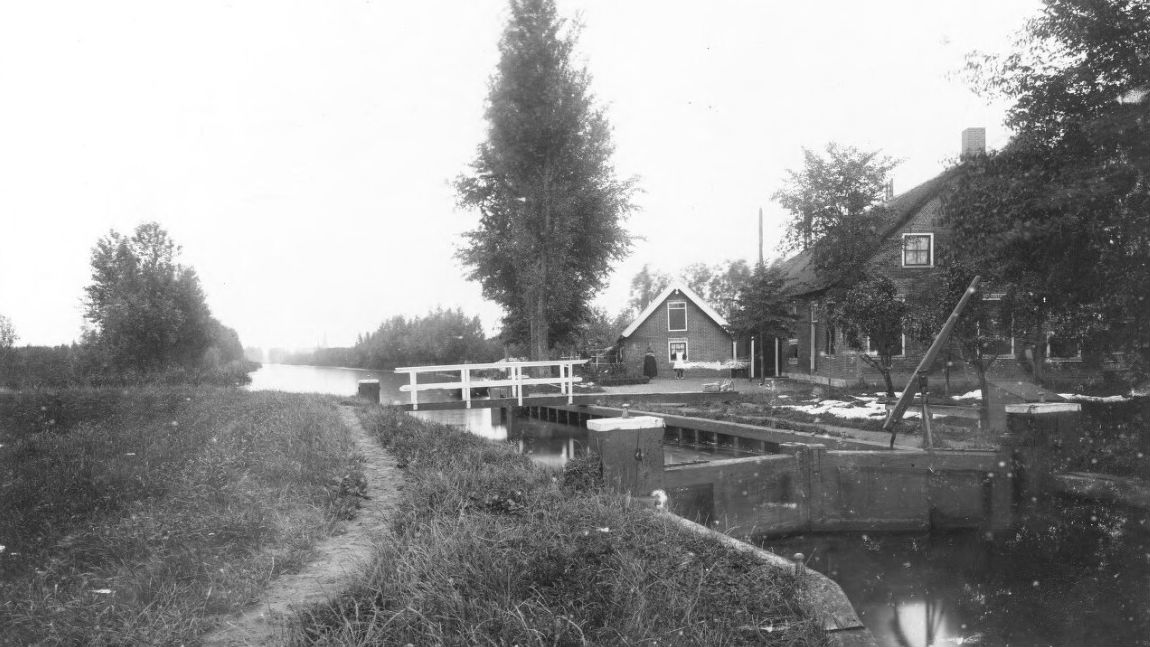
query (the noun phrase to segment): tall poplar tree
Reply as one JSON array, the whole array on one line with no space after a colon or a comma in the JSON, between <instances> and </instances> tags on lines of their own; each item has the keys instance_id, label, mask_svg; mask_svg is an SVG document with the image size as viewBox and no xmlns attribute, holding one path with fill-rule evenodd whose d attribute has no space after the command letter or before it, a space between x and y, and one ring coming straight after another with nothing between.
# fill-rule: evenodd
<instances>
[{"instance_id":1,"label":"tall poplar tree","mask_svg":"<svg viewBox=\"0 0 1150 647\"><path fill-rule=\"evenodd\" d=\"M602 110L596 107L589 89L590 75L571 61L578 31L559 18L553 0L510 0L510 17L499 44L501 59L490 85L486 113L489 129L468 174L455 182L461 206L479 211L479 227L464 234L464 244L457 254L472 279L480 282L484 295L502 305L505 311L503 335L508 342L527 342L533 359L545 359L555 343L570 339L590 313L589 300L605 283L612 261L622 258L630 248L630 238L622 223L633 207L634 180L617 180L610 158L613 152L610 128Z\"/></svg>"}]
</instances>

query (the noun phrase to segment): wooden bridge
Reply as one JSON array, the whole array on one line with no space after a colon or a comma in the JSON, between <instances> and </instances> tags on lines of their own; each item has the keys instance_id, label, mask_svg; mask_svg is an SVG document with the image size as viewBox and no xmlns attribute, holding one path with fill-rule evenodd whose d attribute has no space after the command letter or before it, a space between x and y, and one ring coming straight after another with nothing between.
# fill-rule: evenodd
<instances>
[{"instance_id":1,"label":"wooden bridge","mask_svg":"<svg viewBox=\"0 0 1150 647\"><path fill-rule=\"evenodd\" d=\"M730 398L735 392L643 393L576 393L576 387L584 378L574 375L574 366L588 363L587 359L565 359L549 361L505 361L492 363L405 367L396 368L395 372L409 374L409 383L400 387L400 391L411 394L409 402L398 406L408 411L430 410L568 405L594 405L609 406L627 402L661 401L692 402ZM459 391L460 400L420 402L417 394L428 391ZM559 392L527 394L525 387L534 385L555 388ZM525 369L541 368L552 374L557 366L559 375L530 377ZM473 398L473 389L487 388L489 396L484 398ZM432 375L436 381L419 383L419 375ZM458 373L459 378L449 381L442 380L446 374Z\"/></svg>"},{"instance_id":2,"label":"wooden bridge","mask_svg":"<svg viewBox=\"0 0 1150 647\"><path fill-rule=\"evenodd\" d=\"M400 387L400 391L410 393L410 410L419 410L418 393L422 391L439 390L459 390L464 408L472 408L472 390L482 388L490 389L509 388L512 399L523 405L524 387L531 385L552 385L558 387L561 397L567 398L568 405L573 402L574 384L583 380L574 374L574 366L584 364L590 360L567 359L551 361L505 361L493 363L403 367L396 368L395 372L409 374L409 384ZM460 373L459 381L418 383L418 375L427 373L435 375L450 373ZM550 374L556 366L559 370L559 376L525 377L524 369L539 368ZM504 373L504 378L491 377L491 373Z\"/></svg>"}]
</instances>

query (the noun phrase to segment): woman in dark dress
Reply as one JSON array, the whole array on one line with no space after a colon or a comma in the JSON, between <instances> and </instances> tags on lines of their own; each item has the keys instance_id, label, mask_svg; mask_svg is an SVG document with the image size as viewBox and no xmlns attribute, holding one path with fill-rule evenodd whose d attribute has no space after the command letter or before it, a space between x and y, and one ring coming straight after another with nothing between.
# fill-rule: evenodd
<instances>
[{"instance_id":1,"label":"woman in dark dress","mask_svg":"<svg viewBox=\"0 0 1150 647\"><path fill-rule=\"evenodd\" d=\"M647 378L654 379L657 375L657 368L656 359L652 349L649 346L644 357L643 373Z\"/></svg>"}]
</instances>

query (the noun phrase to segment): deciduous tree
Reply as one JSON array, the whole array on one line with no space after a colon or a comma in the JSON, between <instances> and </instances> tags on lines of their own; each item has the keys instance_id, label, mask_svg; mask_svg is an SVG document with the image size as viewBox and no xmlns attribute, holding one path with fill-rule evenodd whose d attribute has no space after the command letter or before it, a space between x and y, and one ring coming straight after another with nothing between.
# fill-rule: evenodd
<instances>
[{"instance_id":1,"label":"deciduous tree","mask_svg":"<svg viewBox=\"0 0 1150 647\"><path fill-rule=\"evenodd\" d=\"M740 259L712 265L697 263L690 265L682 271L688 287L702 298L722 316L729 319L737 307L738 295L747 285L751 279L752 272L746 262Z\"/></svg>"},{"instance_id":2,"label":"deciduous tree","mask_svg":"<svg viewBox=\"0 0 1150 647\"><path fill-rule=\"evenodd\" d=\"M1009 347L1007 343L1011 334L1012 306L1013 300L1009 294L993 300L987 299L986 282L981 282L978 294L969 300L951 333L949 347L951 356L956 353L960 359L975 371L981 396L980 417L984 429L989 429L989 415L992 395L987 377L990 368ZM932 343L976 274L973 269L950 251L940 253L938 258L939 276L936 289L910 303L906 317L906 329L909 336L915 339L926 348Z\"/></svg>"},{"instance_id":3,"label":"deciduous tree","mask_svg":"<svg viewBox=\"0 0 1150 647\"><path fill-rule=\"evenodd\" d=\"M647 308L651 301L670 284L671 277L663 271L653 270L645 263L640 271L631 279L628 304L633 312L634 317Z\"/></svg>"},{"instance_id":4,"label":"deciduous tree","mask_svg":"<svg viewBox=\"0 0 1150 647\"><path fill-rule=\"evenodd\" d=\"M943 200L945 222L954 230L954 250L986 277L1015 296L1015 329L1027 339L1035 377L1042 378L1043 353L1048 333L1096 341L1104 348L1125 351L1140 375L1146 375L1150 364L1150 304L1145 288L1150 282L1150 3L1146 0L1047 0L1040 16L1032 21L1019 39L1018 50L1006 56L973 56L969 62L976 86L1014 100L1009 119L1018 134L1003 151L965 161L965 173Z\"/></svg>"},{"instance_id":5,"label":"deciduous tree","mask_svg":"<svg viewBox=\"0 0 1150 647\"><path fill-rule=\"evenodd\" d=\"M730 330L736 336L758 335L764 339L769 336L776 337L790 337L795 319L791 312L787 295L785 291L783 274L777 265L768 266L760 264L753 271L749 280L740 291L728 322Z\"/></svg>"},{"instance_id":6,"label":"deciduous tree","mask_svg":"<svg viewBox=\"0 0 1150 647\"><path fill-rule=\"evenodd\" d=\"M0 352L11 349L18 339L15 329L11 321L7 316L0 314Z\"/></svg>"},{"instance_id":7,"label":"deciduous tree","mask_svg":"<svg viewBox=\"0 0 1150 647\"><path fill-rule=\"evenodd\" d=\"M863 151L853 147L829 143L824 156L804 148L804 163L801 169L788 171L785 186L771 197L792 214L783 243L788 250L807 250L831 230L853 219L859 218L883 199L890 172L899 162L876 151Z\"/></svg>"},{"instance_id":8,"label":"deciduous tree","mask_svg":"<svg viewBox=\"0 0 1150 647\"><path fill-rule=\"evenodd\" d=\"M456 185L461 206L479 211L479 227L465 234L465 243L458 254L472 279L480 282L485 296L504 306L504 335L511 341L528 341L534 359L546 358L555 341L570 338L590 313L588 304L593 294L604 285L612 262L625 256L631 240L622 223L632 208L633 180L617 180L611 161L613 150L608 122L602 110L594 105L588 72L572 62L577 32L558 16L554 0L510 0L510 18L499 43L500 63L491 84L486 114L489 128L486 141L480 145L470 174L459 178Z\"/></svg>"},{"instance_id":9,"label":"deciduous tree","mask_svg":"<svg viewBox=\"0 0 1150 647\"><path fill-rule=\"evenodd\" d=\"M213 321L194 270L177 263L179 248L156 222L138 226L130 238L113 231L99 240L91 254L92 281L86 288L85 315L93 324L92 338L115 370L153 371L175 365L190 367L196 365L213 342Z\"/></svg>"},{"instance_id":10,"label":"deciduous tree","mask_svg":"<svg viewBox=\"0 0 1150 647\"><path fill-rule=\"evenodd\" d=\"M861 337L866 337L874 354L863 352L860 357L879 372L883 379L888 396L894 397L894 388L891 376L893 357L902 351L902 337L908 305L898 296L896 286L886 277L878 276L864 279L847 290L836 305L834 315L858 346L864 345Z\"/></svg>"}]
</instances>

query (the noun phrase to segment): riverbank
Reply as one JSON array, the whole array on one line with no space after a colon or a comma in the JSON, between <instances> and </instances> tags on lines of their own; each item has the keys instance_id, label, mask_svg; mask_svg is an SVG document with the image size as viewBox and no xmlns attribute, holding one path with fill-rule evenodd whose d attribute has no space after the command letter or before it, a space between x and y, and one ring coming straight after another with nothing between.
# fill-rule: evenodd
<instances>
[{"instance_id":1,"label":"riverbank","mask_svg":"<svg viewBox=\"0 0 1150 647\"><path fill-rule=\"evenodd\" d=\"M123 389L81 389L0 394L0 545L0 644L193 644L224 615L255 602L271 580L312 560L314 544L356 513L359 497L341 484L347 475L354 482L359 469L355 448L334 399L223 388L142 386Z\"/></svg>"},{"instance_id":2,"label":"riverbank","mask_svg":"<svg viewBox=\"0 0 1150 647\"><path fill-rule=\"evenodd\" d=\"M375 562L359 584L330 604L320 605L302 615L289 637L295 645L438 644L758 644L821 645L828 642L798 577L690 531L637 502L596 490L590 461L577 461L561 473L540 467L507 446L491 443L461 430L422 421L395 411L367 406L361 409L362 421L406 471L406 482L392 527L394 540L378 547Z\"/></svg>"}]
</instances>

